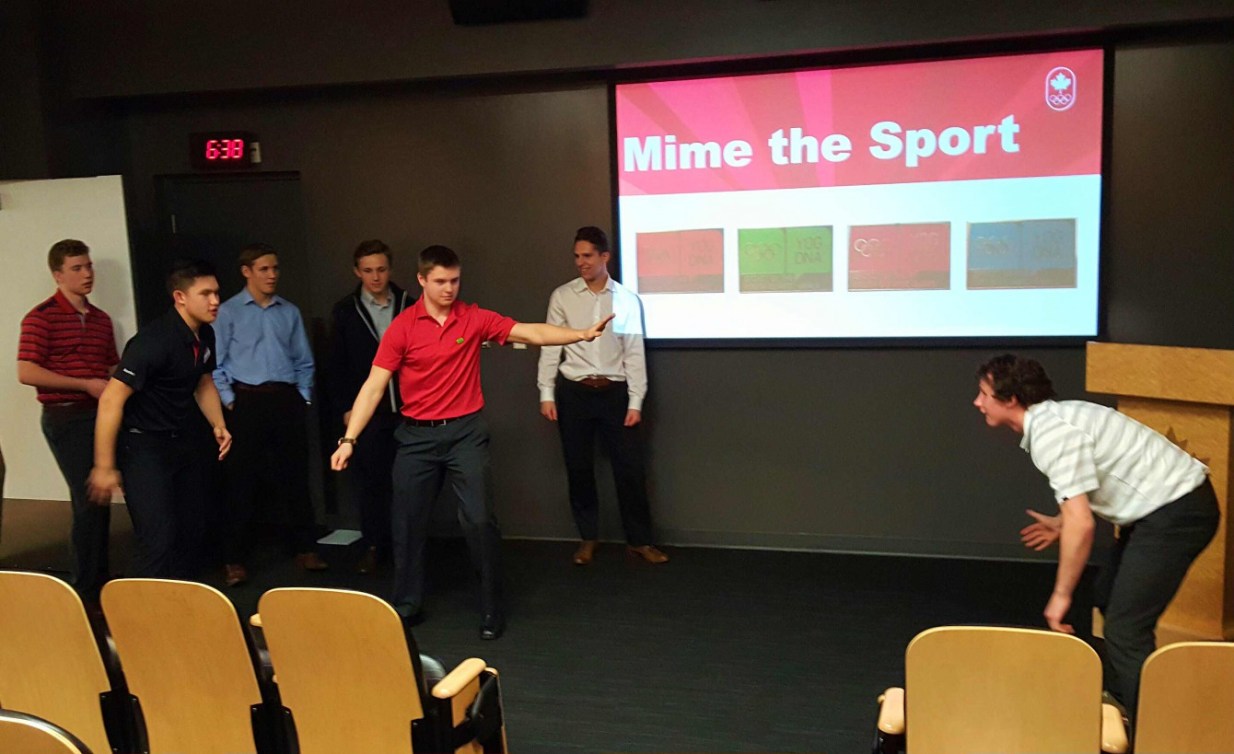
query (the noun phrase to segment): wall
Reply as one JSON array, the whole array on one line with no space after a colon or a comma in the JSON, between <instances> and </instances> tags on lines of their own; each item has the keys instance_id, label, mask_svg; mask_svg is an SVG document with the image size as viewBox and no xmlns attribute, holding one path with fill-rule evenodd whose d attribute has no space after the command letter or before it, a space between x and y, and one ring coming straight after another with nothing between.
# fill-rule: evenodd
<instances>
[{"instance_id":1,"label":"wall","mask_svg":"<svg viewBox=\"0 0 1234 754\"><path fill-rule=\"evenodd\" d=\"M606 79L605 65L668 59L938 40L961 33L972 36L1154 23L1234 13L1230 3L1047 4L996 12L887 3L736 2L642 4L595 1L590 20L481 29L450 28L435 3L360 3L345 24L332 3L313 2L277 36L254 37L272 19L255 6L237 42L212 23L184 31L200 19L150 3L95 5L60 21L78 53L66 61L72 92L91 96L461 76L422 83L130 99L106 122L124 136L111 155L125 161L135 244L158 253L152 177L187 171L187 133L210 128L247 128L262 135L266 170L300 170L306 203L312 290L306 313L320 318L350 284L348 252L360 238L381 236L406 258L427 243L446 242L464 255L464 296L525 320L540 319L550 289L571 276L568 241L575 226L611 220ZM772 350L653 350L648 418L655 516L667 542L1006 557L1023 556L1015 535L1027 506L1049 508L1048 488L1008 434L988 432L972 406L974 367L997 348L776 349ZM1234 301L1220 288L1229 275L1230 143L1221 132L1230 104L1218 101L1233 80L1229 26L1218 24L1218 41L1204 41L1192 27L1120 42L1116 53L1105 270L1108 334L1116 340L1234 347ZM536 413L533 351L500 350L483 355L499 512L507 535L572 538L556 432ZM1064 396L1083 397L1083 349L1072 347L1026 351L1044 360ZM470 74L582 68L590 73L476 80ZM99 14L114 12L128 35L122 50ZM620 533L606 483L605 535ZM1203 244L1180 249L1167 241L1197 233ZM398 279L408 282L410 264L401 259ZM1189 138L1159 138L1180 128ZM87 71L89 58L111 61Z\"/></svg>"},{"instance_id":2,"label":"wall","mask_svg":"<svg viewBox=\"0 0 1234 754\"><path fill-rule=\"evenodd\" d=\"M0 111L0 179L34 179L48 176L47 156L42 96L40 90L41 72L38 48L39 21L34 0L13 0L0 4L0 103L4 103Z\"/></svg>"},{"instance_id":3,"label":"wall","mask_svg":"<svg viewBox=\"0 0 1234 754\"><path fill-rule=\"evenodd\" d=\"M474 77L535 72L611 70L682 60L712 60L822 51L853 51L969 39L1019 37L1233 18L1234 6L1229 0L1129 0L1121 2L1047 0L1030 4L895 0L590 0L590 14L583 20L462 27L453 25L446 0L302 0L294 4L240 0L189 3L154 0L54 0L61 46L68 54L70 90L74 97L107 97Z\"/></svg>"},{"instance_id":4,"label":"wall","mask_svg":"<svg viewBox=\"0 0 1234 754\"><path fill-rule=\"evenodd\" d=\"M1013 436L989 434L972 406L974 367L990 353L985 349L798 349L790 350L652 350L650 360L652 383L648 414L655 513L664 541L685 543L985 555L1019 555L1015 534L1022 509L1034 499L1048 505L1047 487L1016 447ZM262 135L265 170L299 170L305 199L312 299L303 306L310 317L326 317L333 302L351 288L350 251L359 239L380 236L397 250L396 279L411 281L411 255L429 243L444 242L462 253L465 297L529 322L541 320L550 290L573 275L569 254L573 228L590 223L608 224L610 209L606 89L595 85L524 93L427 92L281 97L277 102L211 106L206 113L190 105L163 105L127 117L136 186L158 174L186 170L186 133L213 124L248 128ZM483 354L499 513L507 535L572 538L557 432L538 415L534 351L500 349ZM1068 395L1082 391L1082 352L1075 347L1040 351ZM146 238L155 235L151 192L134 191L133 215ZM621 533L606 479L605 535Z\"/></svg>"},{"instance_id":5,"label":"wall","mask_svg":"<svg viewBox=\"0 0 1234 754\"><path fill-rule=\"evenodd\" d=\"M83 239L90 246L97 286L89 299L111 316L118 344L122 344L136 332L123 187L119 175L94 178L10 182L0 183L0 251L6 261L5 275L0 280L0 318L6 325L0 333L0 352L13 359L17 356L21 319L36 305L55 293L55 285L47 266L47 254L52 245L63 238ZM13 498L68 501L69 491L39 428L41 412L34 388L18 383L15 363L0 373L0 440L4 447L8 472L4 493Z\"/></svg>"}]
</instances>

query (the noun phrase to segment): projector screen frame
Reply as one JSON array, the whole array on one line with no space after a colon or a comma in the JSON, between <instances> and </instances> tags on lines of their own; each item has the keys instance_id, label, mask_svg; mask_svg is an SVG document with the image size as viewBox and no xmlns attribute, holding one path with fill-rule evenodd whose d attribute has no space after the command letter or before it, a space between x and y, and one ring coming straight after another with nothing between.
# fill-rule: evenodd
<instances>
[{"instance_id":1,"label":"projector screen frame","mask_svg":"<svg viewBox=\"0 0 1234 754\"><path fill-rule=\"evenodd\" d=\"M826 70L1089 50L1102 52L1102 93L1100 139L1100 185L1096 299L1096 334L1090 335L817 337L755 338L645 338L648 349L746 350L833 349L1037 348L1078 347L1089 341L1105 339L1107 332L1107 279L1109 203L1115 35L1088 31L1036 37L1019 37L809 53L753 58L737 58L632 67L613 72L607 79L610 173L612 274L620 283L623 279L620 209L620 173L617 113L617 87L628 84L655 83L716 77L739 77L822 69Z\"/></svg>"}]
</instances>

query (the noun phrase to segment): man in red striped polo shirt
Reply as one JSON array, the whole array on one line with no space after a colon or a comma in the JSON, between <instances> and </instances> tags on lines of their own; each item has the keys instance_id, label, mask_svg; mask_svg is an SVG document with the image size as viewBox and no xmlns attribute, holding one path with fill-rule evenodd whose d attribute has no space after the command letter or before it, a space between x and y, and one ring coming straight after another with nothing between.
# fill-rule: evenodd
<instances>
[{"instance_id":1,"label":"man in red striped polo shirt","mask_svg":"<svg viewBox=\"0 0 1234 754\"><path fill-rule=\"evenodd\" d=\"M90 501L86 484L93 462L93 441L98 399L119 360L112 321L107 314L86 300L94 285L94 272L87 244L67 238L52 245L47 260L57 287L56 293L29 312L22 320L18 358L18 379L24 384L34 386L43 409L41 427L70 491L73 511L72 538L73 584L87 603L98 603L99 591L108 577L108 552L110 509L107 504L97 505Z\"/></svg>"}]
</instances>

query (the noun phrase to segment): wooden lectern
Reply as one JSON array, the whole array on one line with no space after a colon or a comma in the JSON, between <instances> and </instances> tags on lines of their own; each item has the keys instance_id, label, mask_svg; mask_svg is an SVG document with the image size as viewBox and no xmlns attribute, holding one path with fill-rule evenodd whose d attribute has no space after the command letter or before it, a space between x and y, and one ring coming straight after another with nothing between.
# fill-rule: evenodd
<instances>
[{"instance_id":1,"label":"wooden lectern","mask_svg":"<svg viewBox=\"0 0 1234 754\"><path fill-rule=\"evenodd\" d=\"M1089 342L1087 346L1087 391L1118 396L1118 410L1165 435L1208 466L1223 516L1214 540L1193 564L1179 592L1159 622L1157 633L1158 645L1189 640L1234 640L1234 565L1228 521L1234 436L1234 351Z\"/></svg>"}]
</instances>

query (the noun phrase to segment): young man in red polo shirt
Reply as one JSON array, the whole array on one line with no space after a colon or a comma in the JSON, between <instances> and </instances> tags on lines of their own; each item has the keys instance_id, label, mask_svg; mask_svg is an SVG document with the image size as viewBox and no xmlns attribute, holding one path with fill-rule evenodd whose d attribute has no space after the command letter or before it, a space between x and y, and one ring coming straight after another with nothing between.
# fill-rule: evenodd
<instances>
[{"instance_id":1,"label":"young man in red polo shirt","mask_svg":"<svg viewBox=\"0 0 1234 754\"><path fill-rule=\"evenodd\" d=\"M18 359L18 376L21 383L35 387L43 410L40 425L70 491L73 512L72 535L72 582L86 603L98 603L100 589L108 577L110 501L97 506L88 498L87 481L93 461L93 439L99 397L119 360L112 323L107 314L87 301L95 280L88 246L79 240L67 239L52 245L47 260L57 287L56 293L29 312L22 320Z\"/></svg>"},{"instance_id":2,"label":"young man in red polo shirt","mask_svg":"<svg viewBox=\"0 0 1234 754\"><path fill-rule=\"evenodd\" d=\"M481 580L481 639L498 639L506 627L501 603L500 532L492 509L487 426L480 412L485 402L481 393L479 350L484 341L527 343L537 345L564 345L597 339L611 319L611 315L584 331L543 324L529 324L456 300L461 276L459 257L446 246L431 246L420 252L418 278L424 295L393 322L381 340L370 374L356 397L347 427L330 462L336 472L346 468L357 439L385 395L388 383L397 370L403 401L403 423L395 433L399 446L394 466L393 543L396 573L392 603L408 625L419 621L424 589L424 552L430 513L446 473L459 500L459 517Z\"/></svg>"}]
</instances>

